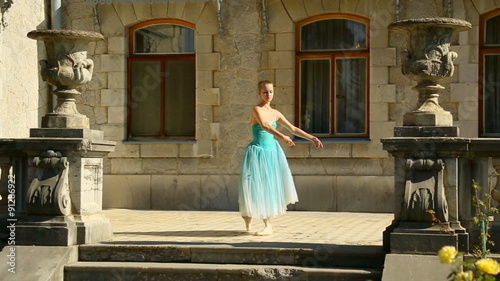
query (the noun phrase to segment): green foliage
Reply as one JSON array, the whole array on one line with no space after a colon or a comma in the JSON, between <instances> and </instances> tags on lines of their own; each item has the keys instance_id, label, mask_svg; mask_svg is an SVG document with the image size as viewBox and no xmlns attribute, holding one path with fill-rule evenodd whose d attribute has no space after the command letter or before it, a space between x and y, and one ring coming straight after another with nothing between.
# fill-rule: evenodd
<instances>
[{"instance_id":1,"label":"green foliage","mask_svg":"<svg viewBox=\"0 0 500 281\"><path fill-rule=\"evenodd\" d=\"M474 194L472 198L472 203L475 210L475 215L473 219L473 224L480 226L480 233L481 245L475 246L472 252L474 258L472 258L461 261L458 257L464 254L458 253L454 247L450 246L446 246L441 249L438 254L442 263L448 263L457 264L457 267L449 274L447 279L451 281L496 281L496 276L500 271L500 264L493 260L487 257L490 253L486 245L495 245L489 240L490 236L489 232L490 228L490 218L492 214L499 213L499 209L491 206L492 200L490 193L485 193L483 198L479 196L482 191L482 187L473 180ZM432 217L434 223L444 224L437 219L433 210L426 210Z\"/></svg>"},{"instance_id":2,"label":"green foliage","mask_svg":"<svg viewBox=\"0 0 500 281\"><path fill-rule=\"evenodd\" d=\"M480 226L481 231L480 232L481 246L475 246L472 252L473 255L478 258L483 258L488 256L490 252L487 248L487 244L494 245L494 242L490 240L490 236L489 232L490 228L490 216L495 213L499 213L499 209L495 207L492 207L492 198L490 193L484 193L485 200L482 200L479 195L482 191L482 188L477 182L473 181L474 194L472 198L472 203L474 207L475 211L475 215L473 219L473 224Z\"/></svg>"}]
</instances>

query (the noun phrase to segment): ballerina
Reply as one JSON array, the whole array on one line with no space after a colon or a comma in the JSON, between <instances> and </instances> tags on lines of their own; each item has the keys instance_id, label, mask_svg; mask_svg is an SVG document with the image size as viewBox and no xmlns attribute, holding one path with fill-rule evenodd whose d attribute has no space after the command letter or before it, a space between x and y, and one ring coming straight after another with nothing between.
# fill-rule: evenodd
<instances>
[{"instance_id":1,"label":"ballerina","mask_svg":"<svg viewBox=\"0 0 500 281\"><path fill-rule=\"evenodd\" d=\"M260 103L253 108L251 119L253 141L247 146L243 156L239 186L239 203L240 213L244 220L247 231L251 231L252 218L262 219L264 223L264 228L254 234L260 236L273 234L272 226L270 221L272 217L285 213L288 204L298 202L298 198L290 169L283 150L275 138L283 140L286 145L291 146L295 145L292 139L276 129L278 123L283 126L294 135L309 140L318 148L323 148L322 142L316 137L291 124L282 113L271 107L271 102L274 96L274 88L272 82L265 80L258 83Z\"/></svg>"}]
</instances>

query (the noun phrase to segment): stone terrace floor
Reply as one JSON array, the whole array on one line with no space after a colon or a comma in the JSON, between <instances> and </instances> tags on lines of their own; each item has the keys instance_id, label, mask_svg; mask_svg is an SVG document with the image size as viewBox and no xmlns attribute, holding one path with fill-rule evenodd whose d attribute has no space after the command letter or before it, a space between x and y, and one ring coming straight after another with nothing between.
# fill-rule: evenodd
<instances>
[{"instance_id":1,"label":"stone terrace floor","mask_svg":"<svg viewBox=\"0 0 500 281\"><path fill-rule=\"evenodd\" d=\"M211 211L167 211L116 209L108 209L103 212L112 221L114 234L112 241L101 242L104 244L124 244L147 245L177 244L184 245L192 244L242 246L296 247L302 244L349 245L367 245L382 246L382 232L393 220L393 214L385 213L316 212L290 211L286 214L272 219L274 235L270 236L255 236L245 231L244 222L237 212ZM253 220L253 231L260 230L263 226L262 220Z\"/></svg>"}]
</instances>

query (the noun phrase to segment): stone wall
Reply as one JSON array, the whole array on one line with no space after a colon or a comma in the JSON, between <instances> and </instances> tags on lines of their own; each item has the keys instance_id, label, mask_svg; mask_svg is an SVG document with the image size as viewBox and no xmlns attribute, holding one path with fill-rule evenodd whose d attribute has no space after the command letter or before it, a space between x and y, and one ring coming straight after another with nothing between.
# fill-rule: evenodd
<instances>
[{"instance_id":1,"label":"stone wall","mask_svg":"<svg viewBox=\"0 0 500 281\"><path fill-rule=\"evenodd\" d=\"M275 80L276 97L273 104L290 119L294 121L295 65L295 25L298 21L317 15L329 13L347 13L370 18L371 49L370 74L370 138L366 140L342 139L326 142L323 150L317 150L307 143L299 143L294 147L284 147L296 181L300 202L290 208L297 210L383 212L393 211L393 160L382 148L380 139L393 136L393 128L402 124L403 114L416 107L417 97L413 82L401 74L398 48L405 45L402 36L388 33L387 26L395 20L394 0L354 0L350 1L328 0L292 0L268 1L269 33L262 34L261 1L223 1L223 34L219 35L215 1L197 1L191 2L181 1L164 4L124 4L95 6L78 0L65 1L65 28L100 31L107 40L92 45L89 54L96 66L93 80L84 89L84 94L79 103L79 111L90 118L92 128L104 130L106 139L118 141L116 152L110 153L105 163L104 207L147 209L172 209L237 210L238 175L243 151L251 137L249 123L250 110L258 101L256 82L261 79ZM196 113L196 143L139 142L126 141L126 66L128 51L128 26L154 18L177 18L196 24ZM477 137L477 73L478 15L496 8L492 1L459 0L454 2L454 16L469 21L474 25L472 31L458 34L451 49L459 53L455 76L444 83L447 88L440 97L441 105L452 113L463 137ZM444 10L431 7L442 5L442 1L425 0L429 5L408 6L416 1L403 1L401 18L416 16L443 16Z\"/></svg>"},{"instance_id":2,"label":"stone wall","mask_svg":"<svg viewBox=\"0 0 500 281\"><path fill-rule=\"evenodd\" d=\"M27 33L32 30L47 28L44 0L33 0L31 1L16 1L5 14L5 19L8 24L5 28L0 25L0 110L2 118L0 118L0 137L4 138L17 137L28 137L30 128L35 128L39 126L40 118L47 112L48 95L46 83L40 80L38 60L45 57L45 50L43 44L28 38Z\"/></svg>"}]
</instances>

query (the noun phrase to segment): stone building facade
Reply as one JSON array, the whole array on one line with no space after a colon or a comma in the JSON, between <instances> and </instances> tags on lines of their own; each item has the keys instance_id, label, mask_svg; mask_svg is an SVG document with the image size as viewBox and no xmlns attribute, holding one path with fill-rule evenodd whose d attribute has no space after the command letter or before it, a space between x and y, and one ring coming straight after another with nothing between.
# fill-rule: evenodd
<instances>
[{"instance_id":1,"label":"stone building facade","mask_svg":"<svg viewBox=\"0 0 500 281\"><path fill-rule=\"evenodd\" d=\"M264 79L274 81L276 93L274 104L291 122L300 122L298 116L300 38L298 34L303 23L326 18L339 18L362 22L366 28L367 69L365 134L345 136L333 135L323 137L324 149L319 150L299 139L295 147L284 147L293 173L300 201L288 209L294 210L376 212L393 212L393 159L382 148L381 139L393 136L393 127L402 125L403 115L416 107L418 96L412 88L415 83L401 73L400 50L405 44L403 36L389 32L387 26L398 19L451 16L469 21L474 28L454 36L452 49L459 54L455 64L455 75L447 81L439 99L442 107L453 114L454 122L460 129L460 137L476 137L481 133L479 86L481 16L500 10L500 1L466 0L451 1L437 0L414 1L406 0L318 0L126 1L63 0L63 28L96 31L104 35L105 41L90 44L89 56L95 63L93 80L82 88L83 96L78 102L78 110L90 118L91 128L104 131L105 138L117 142L116 151L109 154L105 161L103 206L109 208L191 210L237 210L239 170L243 151L251 139L250 112L258 100L256 83ZM131 134L132 103L141 98L133 95L131 72L135 60L143 57L134 49L136 29L163 23L183 26L194 31L194 84L194 137L190 139L166 138L134 138ZM25 136L28 128L37 125L36 118L44 114L47 96L44 83L38 84L36 66L37 43L24 36L30 30L43 27L43 0L29 7L41 19L29 18L37 23L22 30L11 26L0 33L2 58L19 57L12 44L26 41L25 48L31 48L30 56L22 57L25 63L9 61L0 66L0 100L5 101L10 92L27 101L23 106L29 117L20 124L2 121L1 136ZM9 119L18 118L16 100L0 103ZM21 69L25 72L15 77L34 77L14 84L8 77ZM18 11L14 5L9 14ZM40 91L37 102L34 94ZM22 87L15 90L8 87Z\"/></svg>"}]
</instances>

